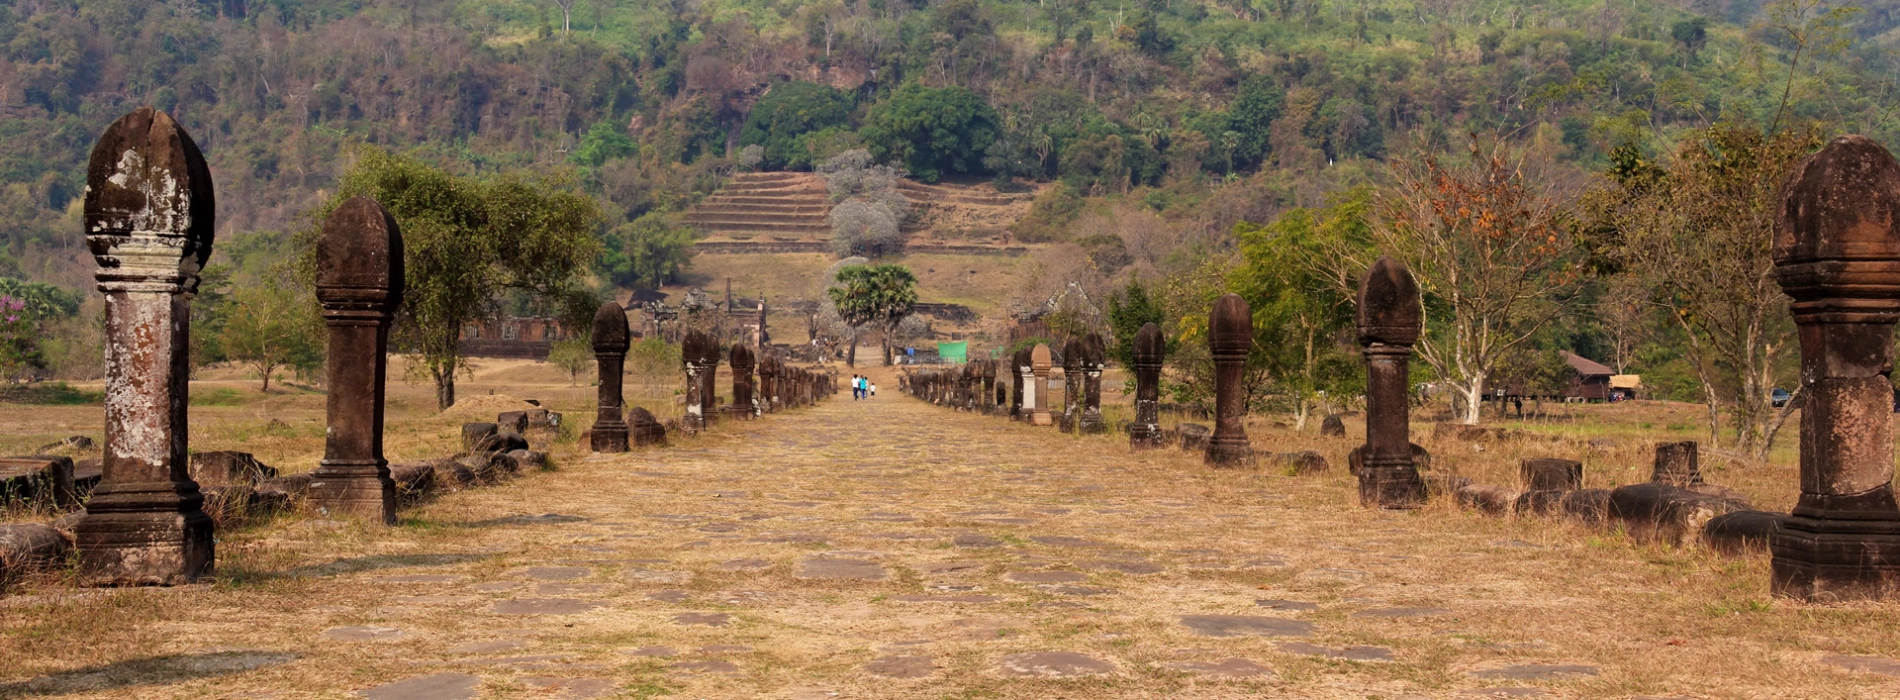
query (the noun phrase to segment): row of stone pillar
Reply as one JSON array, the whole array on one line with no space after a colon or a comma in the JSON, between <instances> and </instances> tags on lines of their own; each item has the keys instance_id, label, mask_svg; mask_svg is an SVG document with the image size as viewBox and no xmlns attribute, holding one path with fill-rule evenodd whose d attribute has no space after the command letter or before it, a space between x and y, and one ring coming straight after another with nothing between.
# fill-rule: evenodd
<instances>
[{"instance_id":1,"label":"row of stone pillar","mask_svg":"<svg viewBox=\"0 0 1900 700\"><path fill-rule=\"evenodd\" d=\"M686 384L685 411L679 427L690 432L701 432L715 425L721 416L735 420L747 420L783 409L808 405L834 392L831 374L788 365L779 356L769 353L758 358L746 344L734 344L724 356L732 375L732 403L718 406L716 379L721 353L717 342L705 332L689 330L682 342L682 361ZM630 346L630 330L623 307L610 301L599 308L594 319L593 342L600 376L597 417L591 432L591 450L606 453L625 452L632 446L664 444L664 428L643 408L625 409L623 390L624 355Z\"/></svg>"},{"instance_id":2,"label":"row of stone pillar","mask_svg":"<svg viewBox=\"0 0 1900 700\"><path fill-rule=\"evenodd\" d=\"M215 569L213 521L203 512L204 495L188 473L189 304L212 248L215 228L215 194L210 172L195 142L168 114L146 107L119 118L102 135L89 156L84 212L86 240L100 268L95 275L107 307L103 476L74 532L80 581L87 585L168 585L193 581ZM313 508L332 515L395 523L396 493L382 450L387 340L390 321L404 294L403 243L398 225L380 204L363 196L345 201L325 222L317 242L315 288L326 327L328 386L325 452L307 493Z\"/></svg>"},{"instance_id":3,"label":"row of stone pillar","mask_svg":"<svg viewBox=\"0 0 1900 700\"><path fill-rule=\"evenodd\" d=\"M1109 429L1100 409L1102 375L1106 367L1106 344L1098 333L1092 333L1066 342L1063 357L1065 404L1062 416L1056 416L1050 407L1046 389L1053 366L1052 352L1044 343L1020 350L1008 360L976 359L954 369L913 371L900 378L900 389L916 397L935 404L988 414L1002 413L1011 419L1038 425L1060 425L1064 432L1102 433ZM999 375L1009 378L1007 386L998 381Z\"/></svg>"}]
</instances>

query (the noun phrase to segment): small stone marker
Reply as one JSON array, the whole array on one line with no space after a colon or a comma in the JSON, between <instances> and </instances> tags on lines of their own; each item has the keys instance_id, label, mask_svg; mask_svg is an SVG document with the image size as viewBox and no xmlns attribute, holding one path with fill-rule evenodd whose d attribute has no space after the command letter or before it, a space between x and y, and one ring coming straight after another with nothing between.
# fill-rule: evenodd
<instances>
[{"instance_id":1,"label":"small stone marker","mask_svg":"<svg viewBox=\"0 0 1900 700\"><path fill-rule=\"evenodd\" d=\"M1131 449L1154 449L1164 446L1167 441L1159 426L1159 379L1164 360L1165 344L1159 328L1153 323L1146 323L1137 332L1134 338L1133 356L1136 385L1135 416L1128 430Z\"/></svg>"},{"instance_id":2,"label":"small stone marker","mask_svg":"<svg viewBox=\"0 0 1900 700\"><path fill-rule=\"evenodd\" d=\"M1280 636L1301 637L1310 635L1314 626L1307 622L1275 617L1240 615L1182 615L1179 619L1181 624L1200 635L1218 637L1249 636Z\"/></svg>"},{"instance_id":3,"label":"small stone marker","mask_svg":"<svg viewBox=\"0 0 1900 700\"><path fill-rule=\"evenodd\" d=\"M1694 441L1656 443L1653 472L1651 481L1685 488L1704 483L1698 464L1698 443Z\"/></svg>"},{"instance_id":4,"label":"small stone marker","mask_svg":"<svg viewBox=\"0 0 1900 700\"><path fill-rule=\"evenodd\" d=\"M1330 414L1323 419L1320 428L1320 435L1326 437L1337 437L1346 435L1346 430L1342 418L1337 414Z\"/></svg>"},{"instance_id":5,"label":"small stone marker","mask_svg":"<svg viewBox=\"0 0 1900 700\"><path fill-rule=\"evenodd\" d=\"M1063 651L1039 651L1007 655L1002 659L1001 668L1005 674L1017 676L1057 678L1107 674L1116 671L1112 664L1079 653Z\"/></svg>"},{"instance_id":6,"label":"small stone marker","mask_svg":"<svg viewBox=\"0 0 1900 700\"><path fill-rule=\"evenodd\" d=\"M1240 466L1251 463L1253 458L1244 426L1247 409L1244 398L1245 388L1245 363L1253 343L1251 313L1247 302L1237 294L1226 294L1216 302L1209 319L1209 346L1215 366L1216 411L1214 431L1207 444L1204 459L1207 464L1218 467Z\"/></svg>"},{"instance_id":7,"label":"small stone marker","mask_svg":"<svg viewBox=\"0 0 1900 700\"><path fill-rule=\"evenodd\" d=\"M1422 327L1422 308L1416 283L1408 269L1397 261L1384 256L1371 266L1359 286L1357 309L1359 339L1368 368L1367 408L1366 412L1367 436L1359 461L1358 475L1362 507L1412 508L1422 504L1426 493L1414 462L1409 437L1410 355Z\"/></svg>"},{"instance_id":8,"label":"small stone marker","mask_svg":"<svg viewBox=\"0 0 1900 700\"><path fill-rule=\"evenodd\" d=\"M467 700L476 698L480 679L472 675L460 673L437 673L383 685L357 692L359 696L368 700Z\"/></svg>"},{"instance_id":9,"label":"small stone marker","mask_svg":"<svg viewBox=\"0 0 1900 700\"><path fill-rule=\"evenodd\" d=\"M598 453L616 453L628 451L630 430L624 418L623 380L625 355L630 345L630 329L624 309L617 302L609 301L598 307L592 323L592 343L598 369L599 385L597 392L597 416L590 433L591 450Z\"/></svg>"},{"instance_id":10,"label":"small stone marker","mask_svg":"<svg viewBox=\"0 0 1900 700\"><path fill-rule=\"evenodd\" d=\"M1582 488L1583 465L1579 461L1549 458L1524 459L1520 463L1520 477L1526 491L1567 491Z\"/></svg>"},{"instance_id":11,"label":"small stone marker","mask_svg":"<svg viewBox=\"0 0 1900 700\"><path fill-rule=\"evenodd\" d=\"M80 583L93 586L168 585L190 582L212 571L215 558L212 520L202 511L203 495L187 473L187 434L190 297L196 292L200 271L211 252L215 227L214 194L209 169L196 144L168 114L143 106L110 124L90 153L83 209L87 244L99 266L95 276L106 303L106 345L104 474L75 533Z\"/></svg>"}]
</instances>

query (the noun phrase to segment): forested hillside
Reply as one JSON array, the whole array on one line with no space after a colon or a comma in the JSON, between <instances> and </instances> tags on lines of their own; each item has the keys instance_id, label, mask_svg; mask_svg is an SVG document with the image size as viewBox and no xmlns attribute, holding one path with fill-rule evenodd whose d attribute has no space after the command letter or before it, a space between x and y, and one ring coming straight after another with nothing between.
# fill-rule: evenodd
<instances>
[{"instance_id":1,"label":"forested hillside","mask_svg":"<svg viewBox=\"0 0 1900 700\"><path fill-rule=\"evenodd\" d=\"M766 167L808 167L813 158L861 144L925 177L1009 175L1067 180L1081 192L1116 193L1175 180L1270 170L1274 197L1296 200L1317 172L1359 158L1382 159L1400 142L1490 130L1543 139L1570 161L1597 166L1610 145L1654 143L1660 134L1726 117L1770 121L1791 86L1787 120L1820 119L1879 137L1894 134L1892 35L1900 5L1880 4L1846 19L1839 31L1784 25L1746 0L1677 6L1649 0L1523 2L1508 0L1133 0L943 0L713 0L669 3L655 0L18 0L0 8L0 208L8 220L5 269L75 285L84 279L40 253L75 250L78 231L72 211L89 143L110 119L140 103L170 110L201 140L218 176L223 233L283 230L330 186L358 143L409 151L467 173L519 168L574 173L610 203L610 227L707 190L743 144L761 143ZM1260 218L1259 202L1240 202L1238 218Z\"/></svg>"}]
</instances>

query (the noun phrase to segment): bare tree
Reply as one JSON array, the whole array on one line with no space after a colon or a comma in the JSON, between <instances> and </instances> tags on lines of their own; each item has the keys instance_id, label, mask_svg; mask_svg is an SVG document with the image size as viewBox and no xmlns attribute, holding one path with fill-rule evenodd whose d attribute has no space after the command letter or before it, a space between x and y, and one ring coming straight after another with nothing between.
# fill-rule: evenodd
<instances>
[{"instance_id":1,"label":"bare tree","mask_svg":"<svg viewBox=\"0 0 1900 700\"><path fill-rule=\"evenodd\" d=\"M571 32L571 10L577 0L549 0L562 10L563 18L563 23L562 32L564 36Z\"/></svg>"}]
</instances>

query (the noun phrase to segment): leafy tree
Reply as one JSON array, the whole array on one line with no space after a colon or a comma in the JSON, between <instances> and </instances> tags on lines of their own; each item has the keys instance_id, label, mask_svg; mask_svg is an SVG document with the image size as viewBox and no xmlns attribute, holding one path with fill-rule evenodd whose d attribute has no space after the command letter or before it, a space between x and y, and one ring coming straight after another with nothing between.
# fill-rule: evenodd
<instances>
[{"instance_id":1,"label":"leafy tree","mask_svg":"<svg viewBox=\"0 0 1900 700\"><path fill-rule=\"evenodd\" d=\"M80 293L59 286L43 282L26 281L9 277L0 277L0 294L18 302L23 306L19 312L36 321L69 317L77 313L84 298Z\"/></svg>"},{"instance_id":2,"label":"leafy tree","mask_svg":"<svg viewBox=\"0 0 1900 700\"><path fill-rule=\"evenodd\" d=\"M1114 341L1108 352L1110 358L1124 367L1132 368L1134 360L1133 349L1135 337L1144 324L1153 323L1160 327L1165 326L1165 317L1161 306L1150 295L1147 288L1139 278L1134 278L1122 289L1109 296L1107 313L1108 323Z\"/></svg>"},{"instance_id":3,"label":"leafy tree","mask_svg":"<svg viewBox=\"0 0 1900 700\"><path fill-rule=\"evenodd\" d=\"M44 366L44 359L39 346L37 325L27 312L27 302L17 298L0 294L0 373L10 382L18 382L30 370Z\"/></svg>"},{"instance_id":4,"label":"leafy tree","mask_svg":"<svg viewBox=\"0 0 1900 700\"><path fill-rule=\"evenodd\" d=\"M458 347L463 328L489 315L503 291L516 290L556 299L577 283L577 276L596 255L598 243L592 234L601 215L594 200L557 183L534 181L510 174L487 179L461 178L411 157L398 156L367 148L354 166L341 177L337 193L310 215L318 223L350 196L363 195L375 199L390 211L402 228L405 247L406 290L392 336L399 347L420 357L417 367L434 381L440 410L453 406L455 374L467 367ZM307 270L314 262L315 228L301 234Z\"/></svg>"},{"instance_id":5,"label":"leafy tree","mask_svg":"<svg viewBox=\"0 0 1900 700\"><path fill-rule=\"evenodd\" d=\"M1320 397L1358 395L1364 384L1357 354L1341 349L1342 342L1350 342L1354 325L1354 303L1359 275L1364 271L1351 261L1367 257L1371 236L1372 198L1369 188L1349 190L1324 209L1293 208L1265 226L1242 222L1234 231L1241 244L1242 262L1231 279L1234 290L1248 300L1254 315L1255 344L1278 391L1293 399L1296 427L1303 428Z\"/></svg>"},{"instance_id":6,"label":"leafy tree","mask_svg":"<svg viewBox=\"0 0 1900 700\"><path fill-rule=\"evenodd\" d=\"M693 254L691 229L677 225L665 214L650 212L607 233L602 239L602 249L596 264L616 286L638 289L656 289L665 284L680 280L690 267Z\"/></svg>"},{"instance_id":7,"label":"leafy tree","mask_svg":"<svg viewBox=\"0 0 1900 700\"><path fill-rule=\"evenodd\" d=\"M569 157L571 162L588 167L598 167L609 160L629 157L638 152L639 146L610 118L593 124Z\"/></svg>"},{"instance_id":8,"label":"leafy tree","mask_svg":"<svg viewBox=\"0 0 1900 700\"><path fill-rule=\"evenodd\" d=\"M268 393L270 381L275 372L287 366L311 366L318 363L323 355L319 333L320 324L312 306L300 298L290 286L281 282L239 286L231 294L220 335L220 344L226 358L255 370L261 379L260 391Z\"/></svg>"},{"instance_id":9,"label":"leafy tree","mask_svg":"<svg viewBox=\"0 0 1900 700\"><path fill-rule=\"evenodd\" d=\"M826 291L844 322L854 327L875 323L885 330L882 348L885 364L891 363L891 341L904 318L911 314L918 299L915 276L904 266L891 264L846 266L837 272L835 279L838 285ZM847 359L848 365L855 366L855 337Z\"/></svg>"},{"instance_id":10,"label":"leafy tree","mask_svg":"<svg viewBox=\"0 0 1900 700\"><path fill-rule=\"evenodd\" d=\"M997 115L987 101L972 90L958 86L934 88L910 81L885 100L872 106L860 132L873 155L880 160L902 162L913 175L927 182L935 182L946 174L984 174L983 156L997 136Z\"/></svg>"},{"instance_id":11,"label":"leafy tree","mask_svg":"<svg viewBox=\"0 0 1900 700\"><path fill-rule=\"evenodd\" d=\"M741 130L739 140L740 146L759 145L764 148L762 165L767 169L807 169L816 162L803 137L830 128L849 125L851 97L831 86L801 81L777 83L754 105Z\"/></svg>"},{"instance_id":12,"label":"leafy tree","mask_svg":"<svg viewBox=\"0 0 1900 700\"><path fill-rule=\"evenodd\" d=\"M1220 131L1223 146L1228 149L1230 171L1235 163L1248 167L1258 166L1269 152L1270 127L1284 109L1286 93L1269 75L1253 74L1242 81L1233 101L1226 111L1224 129Z\"/></svg>"},{"instance_id":13,"label":"leafy tree","mask_svg":"<svg viewBox=\"0 0 1900 700\"><path fill-rule=\"evenodd\" d=\"M590 335L582 335L576 337L559 340L552 343L547 361L569 374L571 387L576 385L579 377L595 364Z\"/></svg>"},{"instance_id":14,"label":"leafy tree","mask_svg":"<svg viewBox=\"0 0 1900 700\"><path fill-rule=\"evenodd\" d=\"M1584 212L1614 261L1648 296L1640 298L1680 332L1680 350L1700 385L1712 446L1730 445L1757 459L1765 459L1779 430L1798 405L1798 400L1773 409L1770 394L1778 386L1802 395L1794 366L1799 348L1786 297L1774 280L1772 249L1782 183L1793 165L1822 144L1818 133L1808 130L1768 133L1753 125L1721 124L1680 141L1670 162L1654 163L1631 149L1618 149L1607 182L1584 198Z\"/></svg>"}]
</instances>

